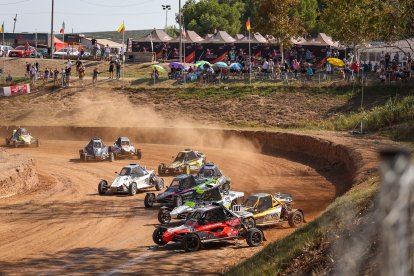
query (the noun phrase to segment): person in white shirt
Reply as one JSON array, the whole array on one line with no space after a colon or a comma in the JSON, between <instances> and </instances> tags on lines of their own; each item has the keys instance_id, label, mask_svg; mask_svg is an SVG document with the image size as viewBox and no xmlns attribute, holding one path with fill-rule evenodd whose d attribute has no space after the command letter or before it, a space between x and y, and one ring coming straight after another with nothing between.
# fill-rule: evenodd
<instances>
[{"instance_id":1,"label":"person in white shirt","mask_svg":"<svg viewBox=\"0 0 414 276\"><path fill-rule=\"evenodd\" d=\"M109 45L106 45L105 50L105 57L106 61L109 61L110 57L110 49Z\"/></svg>"},{"instance_id":2,"label":"person in white shirt","mask_svg":"<svg viewBox=\"0 0 414 276\"><path fill-rule=\"evenodd\" d=\"M262 66L262 71L264 74L265 78L269 77L268 76L269 70L268 72L269 67L269 63L268 63L267 59L265 59Z\"/></svg>"}]
</instances>

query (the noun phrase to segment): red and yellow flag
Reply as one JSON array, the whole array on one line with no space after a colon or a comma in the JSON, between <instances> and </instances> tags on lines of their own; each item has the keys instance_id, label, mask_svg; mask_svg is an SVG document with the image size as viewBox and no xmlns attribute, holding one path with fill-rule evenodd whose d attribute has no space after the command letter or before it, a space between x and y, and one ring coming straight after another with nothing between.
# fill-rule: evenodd
<instances>
[{"instance_id":1,"label":"red and yellow flag","mask_svg":"<svg viewBox=\"0 0 414 276\"><path fill-rule=\"evenodd\" d=\"M117 32L120 33L126 32L125 31L125 26L123 22L122 25L118 28Z\"/></svg>"},{"instance_id":2,"label":"red and yellow flag","mask_svg":"<svg viewBox=\"0 0 414 276\"><path fill-rule=\"evenodd\" d=\"M251 27L250 23L250 19L248 19L248 21L246 23L246 27L247 31L250 31Z\"/></svg>"}]
</instances>

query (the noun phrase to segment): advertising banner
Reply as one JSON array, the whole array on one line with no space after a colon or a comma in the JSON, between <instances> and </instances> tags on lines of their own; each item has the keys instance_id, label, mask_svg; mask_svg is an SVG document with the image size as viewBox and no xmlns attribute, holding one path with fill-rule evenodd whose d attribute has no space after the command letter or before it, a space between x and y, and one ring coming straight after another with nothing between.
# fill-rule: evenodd
<instances>
[{"instance_id":1,"label":"advertising banner","mask_svg":"<svg viewBox=\"0 0 414 276\"><path fill-rule=\"evenodd\" d=\"M10 96L26 94L30 93L30 85L28 84L23 84L21 85L12 86L8 87L4 87L0 88L0 96Z\"/></svg>"}]
</instances>

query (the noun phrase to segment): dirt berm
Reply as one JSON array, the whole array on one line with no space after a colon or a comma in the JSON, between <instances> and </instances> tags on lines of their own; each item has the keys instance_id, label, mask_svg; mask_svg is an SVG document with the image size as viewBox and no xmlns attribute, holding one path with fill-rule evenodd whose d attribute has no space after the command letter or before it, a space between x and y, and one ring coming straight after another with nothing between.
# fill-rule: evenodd
<instances>
[{"instance_id":1,"label":"dirt berm","mask_svg":"<svg viewBox=\"0 0 414 276\"><path fill-rule=\"evenodd\" d=\"M36 172L34 161L29 157L24 155L16 154L11 153L4 149L0 149L0 198L10 196L28 191L37 186L39 182L37 171Z\"/></svg>"},{"instance_id":2,"label":"dirt berm","mask_svg":"<svg viewBox=\"0 0 414 276\"><path fill-rule=\"evenodd\" d=\"M42 139L57 140L85 140L85 144L91 137L100 137L108 144L112 143L118 135L128 136L133 141L141 143L164 144L203 146L218 148L229 148L236 149L247 146L252 147L265 154L280 156L290 160L310 164L322 173L329 170L334 169L340 173L336 179L330 179L336 186L336 196L340 195L355 185L365 180L376 169L377 149L382 143L376 140L361 139L336 133L326 133L311 135L286 132L257 131L225 129L177 128L147 127L143 128L127 127L77 127L33 126L29 128L34 135Z\"/></svg>"}]
</instances>

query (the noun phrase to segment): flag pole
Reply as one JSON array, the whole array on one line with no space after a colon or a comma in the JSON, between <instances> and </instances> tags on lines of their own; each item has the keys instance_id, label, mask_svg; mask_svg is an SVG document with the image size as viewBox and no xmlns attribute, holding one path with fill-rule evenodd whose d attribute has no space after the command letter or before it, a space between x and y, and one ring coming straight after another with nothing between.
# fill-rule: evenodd
<instances>
[{"instance_id":1,"label":"flag pole","mask_svg":"<svg viewBox=\"0 0 414 276\"><path fill-rule=\"evenodd\" d=\"M252 72L252 68L251 51L251 32L250 21L250 17L248 18L249 26L249 83L251 86L252 82L251 76Z\"/></svg>"},{"instance_id":2,"label":"flag pole","mask_svg":"<svg viewBox=\"0 0 414 276\"><path fill-rule=\"evenodd\" d=\"M123 22L123 35L122 52L121 58L122 60L122 77L123 79L122 88L126 87L125 86L125 66L124 62L125 44L125 30L124 19Z\"/></svg>"}]
</instances>

